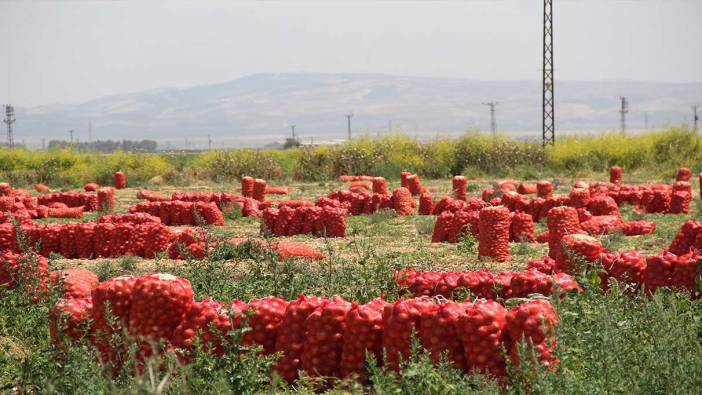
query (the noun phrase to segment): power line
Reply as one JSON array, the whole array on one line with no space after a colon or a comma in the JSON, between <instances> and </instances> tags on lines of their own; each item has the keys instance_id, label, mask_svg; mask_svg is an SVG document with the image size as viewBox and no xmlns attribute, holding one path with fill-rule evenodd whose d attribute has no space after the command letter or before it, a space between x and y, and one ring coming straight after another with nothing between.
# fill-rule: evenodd
<instances>
[{"instance_id":1,"label":"power line","mask_svg":"<svg viewBox=\"0 0 702 395\"><path fill-rule=\"evenodd\" d=\"M620 121L621 133L624 134L626 133L626 114L627 114L629 110L629 106L627 98L621 95L620 100L621 104L620 105Z\"/></svg>"},{"instance_id":2,"label":"power line","mask_svg":"<svg viewBox=\"0 0 702 395\"><path fill-rule=\"evenodd\" d=\"M6 105L5 108L6 117L4 122L7 126L7 144L10 148L14 148L14 142L13 125L16 121L14 110L14 107L11 105Z\"/></svg>"},{"instance_id":3,"label":"power line","mask_svg":"<svg viewBox=\"0 0 702 395\"><path fill-rule=\"evenodd\" d=\"M348 140L351 140L351 119L353 116L353 114L345 114L346 119L347 117L348 133Z\"/></svg>"},{"instance_id":4,"label":"power line","mask_svg":"<svg viewBox=\"0 0 702 395\"><path fill-rule=\"evenodd\" d=\"M490 110L491 122L491 132L494 137L496 134L497 129L496 118L496 113L495 106L500 103L496 102L488 102L486 103L481 103L484 105L489 106Z\"/></svg>"},{"instance_id":5,"label":"power line","mask_svg":"<svg viewBox=\"0 0 702 395\"><path fill-rule=\"evenodd\" d=\"M544 147L549 144L554 146L555 142L555 111L554 88L554 72L553 39L553 13L552 0L544 0L543 29L543 52L542 85L542 144Z\"/></svg>"}]
</instances>

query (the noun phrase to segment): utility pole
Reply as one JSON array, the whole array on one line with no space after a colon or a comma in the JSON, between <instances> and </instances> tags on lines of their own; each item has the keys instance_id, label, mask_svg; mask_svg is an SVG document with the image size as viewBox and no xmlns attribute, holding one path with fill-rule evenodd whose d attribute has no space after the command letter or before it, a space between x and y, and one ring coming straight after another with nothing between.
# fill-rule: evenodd
<instances>
[{"instance_id":1,"label":"utility pole","mask_svg":"<svg viewBox=\"0 0 702 395\"><path fill-rule=\"evenodd\" d=\"M295 131L296 125L292 124L294 125L290 125L292 133L292 138L294 142L296 140L296 136Z\"/></svg>"},{"instance_id":2,"label":"utility pole","mask_svg":"<svg viewBox=\"0 0 702 395\"><path fill-rule=\"evenodd\" d=\"M14 148L14 143L13 124L15 123L16 119L14 115L14 107L11 105L6 105L5 108L6 117L4 122L7 126L7 144L9 148Z\"/></svg>"},{"instance_id":3,"label":"utility pole","mask_svg":"<svg viewBox=\"0 0 702 395\"><path fill-rule=\"evenodd\" d=\"M484 105L489 106L490 110L491 122L491 130L493 137L496 135L497 128L496 121L496 117L495 108L497 104L500 104L497 102L489 102L485 103L481 103Z\"/></svg>"},{"instance_id":4,"label":"utility pole","mask_svg":"<svg viewBox=\"0 0 702 395\"><path fill-rule=\"evenodd\" d=\"M543 29L543 52L542 85L542 144L544 148L547 144L555 145L555 111L554 88L554 67L553 44L553 23L552 0L544 0Z\"/></svg>"},{"instance_id":5,"label":"utility pole","mask_svg":"<svg viewBox=\"0 0 702 395\"><path fill-rule=\"evenodd\" d=\"M212 149L212 140L211 135L208 134L208 150L211 151Z\"/></svg>"},{"instance_id":6,"label":"utility pole","mask_svg":"<svg viewBox=\"0 0 702 395\"><path fill-rule=\"evenodd\" d=\"M72 129L68 131L68 132L70 136L70 143L73 144L73 138L74 130Z\"/></svg>"},{"instance_id":7,"label":"utility pole","mask_svg":"<svg viewBox=\"0 0 702 395\"><path fill-rule=\"evenodd\" d=\"M628 113L629 109L628 105L628 101L625 97L621 96L620 99L621 102L620 109L621 134L626 134L626 114Z\"/></svg>"},{"instance_id":8,"label":"utility pole","mask_svg":"<svg viewBox=\"0 0 702 395\"><path fill-rule=\"evenodd\" d=\"M350 142L351 138L351 119L353 116L353 114L346 114L345 117L347 118L348 132L348 139Z\"/></svg>"},{"instance_id":9,"label":"utility pole","mask_svg":"<svg viewBox=\"0 0 702 395\"><path fill-rule=\"evenodd\" d=\"M693 107L692 105L693 113L693 130L696 135L698 128L699 115L698 117L698 111L700 107L700 105L694 105Z\"/></svg>"}]
</instances>

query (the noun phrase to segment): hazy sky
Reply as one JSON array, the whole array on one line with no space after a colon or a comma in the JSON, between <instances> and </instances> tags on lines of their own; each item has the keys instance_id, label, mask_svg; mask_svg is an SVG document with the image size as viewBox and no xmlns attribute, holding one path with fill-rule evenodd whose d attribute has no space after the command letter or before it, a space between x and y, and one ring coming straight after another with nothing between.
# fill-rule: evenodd
<instances>
[{"instance_id":1,"label":"hazy sky","mask_svg":"<svg viewBox=\"0 0 702 395\"><path fill-rule=\"evenodd\" d=\"M19 106L81 102L101 96L164 87L178 87L221 82L260 72L316 71L323 72L374 72L404 75L467 78L489 80L541 79L542 0L501 0L426 2L388 1L288 1L284 2L64 1L0 1L0 36L3 40L0 64L0 102ZM702 81L702 0L554 0L556 78L574 80L623 79L683 82Z\"/></svg>"}]
</instances>

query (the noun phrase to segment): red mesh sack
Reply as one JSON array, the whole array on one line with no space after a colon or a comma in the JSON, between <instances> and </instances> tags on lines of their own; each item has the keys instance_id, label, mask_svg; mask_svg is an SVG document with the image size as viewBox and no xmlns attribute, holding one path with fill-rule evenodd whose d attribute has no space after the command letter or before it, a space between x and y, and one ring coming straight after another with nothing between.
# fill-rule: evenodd
<instances>
[{"instance_id":1,"label":"red mesh sack","mask_svg":"<svg viewBox=\"0 0 702 395\"><path fill-rule=\"evenodd\" d=\"M309 207L305 212L305 218L302 225L301 232L303 234L313 234L315 231L315 224L320 221L323 209L320 207Z\"/></svg>"},{"instance_id":2,"label":"red mesh sack","mask_svg":"<svg viewBox=\"0 0 702 395\"><path fill-rule=\"evenodd\" d=\"M672 285L672 276L676 262L678 258L676 255L669 252L664 252L664 253L646 257L646 268L644 272L644 285L647 292L651 293L655 293L658 288L663 287L668 287Z\"/></svg>"},{"instance_id":3,"label":"red mesh sack","mask_svg":"<svg viewBox=\"0 0 702 395\"><path fill-rule=\"evenodd\" d=\"M295 214L295 209L291 207L283 207L278 209L278 216L273 227L273 236L279 237L284 236L288 234L288 227L293 218Z\"/></svg>"},{"instance_id":4,"label":"red mesh sack","mask_svg":"<svg viewBox=\"0 0 702 395\"><path fill-rule=\"evenodd\" d=\"M353 303L346 316L346 326L343 337L344 341L339 367L340 377L345 378L355 374L361 382L365 382L367 378L367 373L365 368L366 354L374 355L378 363L382 362L383 315L383 310L388 303L377 297L368 303L361 305Z\"/></svg>"},{"instance_id":5,"label":"red mesh sack","mask_svg":"<svg viewBox=\"0 0 702 395\"><path fill-rule=\"evenodd\" d=\"M577 208L587 208L590 198L589 189L583 188L575 188L569 193L570 203L571 206Z\"/></svg>"},{"instance_id":6,"label":"red mesh sack","mask_svg":"<svg viewBox=\"0 0 702 395\"><path fill-rule=\"evenodd\" d=\"M541 198L546 199L550 198L552 196L553 188L551 182L544 180L540 180L542 181L537 182L537 197Z\"/></svg>"},{"instance_id":7,"label":"red mesh sack","mask_svg":"<svg viewBox=\"0 0 702 395\"><path fill-rule=\"evenodd\" d=\"M129 330L131 334L151 340L170 339L174 331L181 321L183 316L190 308L193 303L193 292L190 283L187 279L163 273L140 275L135 281L132 296L132 301L129 316Z\"/></svg>"},{"instance_id":8,"label":"red mesh sack","mask_svg":"<svg viewBox=\"0 0 702 395\"><path fill-rule=\"evenodd\" d=\"M76 257L80 259L89 259L93 257L93 250L94 252L93 243L93 235L95 232L95 224L90 222L76 225L75 233L76 239Z\"/></svg>"},{"instance_id":9,"label":"red mesh sack","mask_svg":"<svg viewBox=\"0 0 702 395\"><path fill-rule=\"evenodd\" d=\"M603 290L609 290L609 277L613 278L623 284L629 284L637 286L643 283L644 277L644 273L646 269L646 258L635 251L620 253L604 253L599 257L604 272L600 274L600 283Z\"/></svg>"},{"instance_id":10,"label":"red mesh sack","mask_svg":"<svg viewBox=\"0 0 702 395\"><path fill-rule=\"evenodd\" d=\"M522 182L521 182L517 188L517 192L522 195L529 194L533 194L537 193L537 188L536 184L530 184Z\"/></svg>"},{"instance_id":11,"label":"red mesh sack","mask_svg":"<svg viewBox=\"0 0 702 395\"><path fill-rule=\"evenodd\" d=\"M519 298L527 297L531 294L541 294L545 296L550 296L553 288L553 278L549 275L543 273L535 269L530 269L518 273L512 278L510 286L511 288L511 296Z\"/></svg>"},{"instance_id":12,"label":"red mesh sack","mask_svg":"<svg viewBox=\"0 0 702 395\"><path fill-rule=\"evenodd\" d=\"M422 346L429 351L431 359L436 362L440 361L442 353L446 353L453 366L460 370L465 370L466 364L463 345L459 337L456 327L461 316L465 314L467 305L464 303L459 303L448 301L444 303L432 306L422 312L421 317L419 334Z\"/></svg>"},{"instance_id":13,"label":"red mesh sack","mask_svg":"<svg viewBox=\"0 0 702 395\"><path fill-rule=\"evenodd\" d=\"M670 208L667 213L676 214L690 214L690 203L692 199L691 193L684 191L678 191L672 193L670 201Z\"/></svg>"},{"instance_id":14,"label":"red mesh sack","mask_svg":"<svg viewBox=\"0 0 702 395\"><path fill-rule=\"evenodd\" d=\"M521 342L525 342L534 349L540 362L545 366L552 369L558 364L558 360L553 353L556 345L556 340L552 329L558 325L558 318L555 311L550 303L545 300L534 300L522 304L510 310L506 317L506 328L511 341L510 353L510 357L515 365L519 366L519 356L517 352L517 344Z\"/></svg>"},{"instance_id":15,"label":"red mesh sack","mask_svg":"<svg viewBox=\"0 0 702 395\"><path fill-rule=\"evenodd\" d=\"M269 233L273 234L276 224L278 220L279 213L279 209L275 208L269 208L262 211L262 223L261 232L264 233Z\"/></svg>"},{"instance_id":16,"label":"red mesh sack","mask_svg":"<svg viewBox=\"0 0 702 395\"><path fill-rule=\"evenodd\" d=\"M577 268L575 259L584 259L588 262L594 262L601 253L605 251L598 239L587 235L579 234L571 234L563 237L562 242L568 256L566 260L556 261L556 269L568 273L573 273Z\"/></svg>"},{"instance_id":17,"label":"red mesh sack","mask_svg":"<svg viewBox=\"0 0 702 395\"><path fill-rule=\"evenodd\" d=\"M372 180L372 189L373 193L378 194L388 194L388 187L386 179L382 177L374 177Z\"/></svg>"},{"instance_id":18,"label":"red mesh sack","mask_svg":"<svg viewBox=\"0 0 702 395\"><path fill-rule=\"evenodd\" d=\"M249 302L248 307L250 313L248 316L248 326L252 329L243 335L242 344L247 345L259 345L263 347L263 351L267 356L275 352L276 337L279 331L280 325L289 302L277 297L270 296L260 299L255 299Z\"/></svg>"},{"instance_id":19,"label":"red mesh sack","mask_svg":"<svg viewBox=\"0 0 702 395\"><path fill-rule=\"evenodd\" d=\"M595 236L618 232L622 231L623 225L620 216L610 215L601 215L595 216L588 220L580 223L580 228L589 234Z\"/></svg>"},{"instance_id":20,"label":"red mesh sack","mask_svg":"<svg viewBox=\"0 0 702 395\"><path fill-rule=\"evenodd\" d=\"M387 368L397 371L401 361L405 361L409 358L411 347L411 337L414 330L416 335L421 337L420 328L420 321L422 313L431 308L432 304L427 298L414 298L413 299L399 300L392 304L385 306L383 313L383 346L386 352Z\"/></svg>"},{"instance_id":21,"label":"red mesh sack","mask_svg":"<svg viewBox=\"0 0 702 395\"><path fill-rule=\"evenodd\" d=\"M128 328L129 315L131 308L133 292L137 277L133 276L121 276L111 278L98 284L92 293L92 317L95 323L96 329L103 330L108 334L115 330L119 331L123 328ZM110 314L106 314L109 308Z\"/></svg>"},{"instance_id":22,"label":"red mesh sack","mask_svg":"<svg viewBox=\"0 0 702 395\"><path fill-rule=\"evenodd\" d=\"M41 183L34 185L35 192L36 191L42 193L50 192L49 187Z\"/></svg>"},{"instance_id":23,"label":"red mesh sack","mask_svg":"<svg viewBox=\"0 0 702 395\"><path fill-rule=\"evenodd\" d=\"M254 184L255 180L251 177L246 176L241 178L241 190L242 196L249 198L253 197L254 188Z\"/></svg>"},{"instance_id":24,"label":"red mesh sack","mask_svg":"<svg viewBox=\"0 0 702 395\"><path fill-rule=\"evenodd\" d=\"M578 208L577 210L578 214L579 222L582 223L591 220L594 216L585 208Z\"/></svg>"},{"instance_id":25,"label":"red mesh sack","mask_svg":"<svg viewBox=\"0 0 702 395\"><path fill-rule=\"evenodd\" d=\"M457 288L463 288L470 291L476 298L493 298L495 293L494 284L494 276L492 272L483 269L483 270L472 271L466 272L462 272L457 282Z\"/></svg>"},{"instance_id":26,"label":"red mesh sack","mask_svg":"<svg viewBox=\"0 0 702 395\"><path fill-rule=\"evenodd\" d=\"M229 331L233 330L230 315L234 315L234 327L238 328L242 319L243 311L240 305L236 304L231 305L237 310L228 309L221 303L207 297L203 301L193 303L187 312L183 315L183 319L175 329L172 338L172 344L176 347L188 350L192 349L195 341L198 340L204 351L219 355L224 355L224 348L222 344L221 339L226 337Z\"/></svg>"},{"instance_id":27,"label":"red mesh sack","mask_svg":"<svg viewBox=\"0 0 702 395\"><path fill-rule=\"evenodd\" d=\"M462 344L466 362L466 372L471 373L489 374L497 377L506 376L506 367L503 349L505 343L507 310L497 302L490 300L480 300L475 303L466 305L465 313L459 317L455 325L457 334Z\"/></svg>"},{"instance_id":28,"label":"red mesh sack","mask_svg":"<svg viewBox=\"0 0 702 395\"><path fill-rule=\"evenodd\" d=\"M491 188L486 188L482 191L481 195L481 199L486 202L490 202L495 196L495 191Z\"/></svg>"},{"instance_id":29,"label":"red mesh sack","mask_svg":"<svg viewBox=\"0 0 702 395\"><path fill-rule=\"evenodd\" d=\"M317 308L308 318L306 322L306 328L308 336L302 355L302 366L307 374L311 376L330 377L336 377L340 376L339 367L343 345L343 337L346 325L346 316L351 307L350 303L335 295L328 303Z\"/></svg>"},{"instance_id":30,"label":"red mesh sack","mask_svg":"<svg viewBox=\"0 0 702 395\"><path fill-rule=\"evenodd\" d=\"M20 255L9 252L4 252L0 257L0 286L7 286L10 290L16 286L18 281L24 281L28 283L34 282L37 286L41 287L45 282L48 275L48 261L44 257L33 254L22 254Z\"/></svg>"},{"instance_id":31,"label":"red mesh sack","mask_svg":"<svg viewBox=\"0 0 702 395\"><path fill-rule=\"evenodd\" d=\"M622 168L618 166L615 165L610 168L610 182L611 184L620 185L622 184Z\"/></svg>"},{"instance_id":32,"label":"red mesh sack","mask_svg":"<svg viewBox=\"0 0 702 395\"><path fill-rule=\"evenodd\" d=\"M49 327L51 342L55 347L62 348L61 344L66 341L71 342L76 342L85 336L89 336L92 330L90 326L92 303L88 296L83 298L59 299L56 304L49 311Z\"/></svg>"},{"instance_id":33,"label":"red mesh sack","mask_svg":"<svg viewBox=\"0 0 702 395\"><path fill-rule=\"evenodd\" d=\"M519 212L512 216L510 228L510 240L518 242L535 242L534 231L534 224L532 216L529 213Z\"/></svg>"},{"instance_id":34,"label":"red mesh sack","mask_svg":"<svg viewBox=\"0 0 702 395\"><path fill-rule=\"evenodd\" d=\"M49 208L47 215L48 217L57 218L82 218L83 214L83 207L73 207L69 208Z\"/></svg>"},{"instance_id":35,"label":"red mesh sack","mask_svg":"<svg viewBox=\"0 0 702 395\"><path fill-rule=\"evenodd\" d=\"M419 202L419 215L431 215L433 210L433 199L430 193L425 192L420 195Z\"/></svg>"},{"instance_id":36,"label":"red mesh sack","mask_svg":"<svg viewBox=\"0 0 702 395\"><path fill-rule=\"evenodd\" d=\"M452 187L453 193L455 198L461 200L467 200L467 178L464 176L454 176L452 179Z\"/></svg>"},{"instance_id":37,"label":"red mesh sack","mask_svg":"<svg viewBox=\"0 0 702 395\"><path fill-rule=\"evenodd\" d=\"M401 188L402 187L409 189L409 183L407 179L411 174L410 172L404 171L400 173Z\"/></svg>"},{"instance_id":38,"label":"red mesh sack","mask_svg":"<svg viewBox=\"0 0 702 395\"><path fill-rule=\"evenodd\" d=\"M624 235L628 236L632 236L650 234L655 232L656 226L655 222L649 221L642 220L638 221L628 221L622 223L622 231Z\"/></svg>"},{"instance_id":39,"label":"red mesh sack","mask_svg":"<svg viewBox=\"0 0 702 395\"><path fill-rule=\"evenodd\" d=\"M415 203L410 192L407 188L401 187L393 190L393 207L399 216L414 215L414 211Z\"/></svg>"},{"instance_id":40,"label":"red mesh sack","mask_svg":"<svg viewBox=\"0 0 702 395\"><path fill-rule=\"evenodd\" d=\"M322 260L326 256L311 246L302 242L279 242L275 244L275 250L279 255L280 259L285 260L293 258L304 258L312 260Z\"/></svg>"},{"instance_id":41,"label":"red mesh sack","mask_svg":"<svg viewBox=\"0 0 702 395\"><path fill-rule=\"evenodd\" d=\"M435 223L431 241L434 243L438 243L442 242L447 241L448 234L449 230L453 223L454 214L449 211L445 211L438 215Z\"/></svg>"},{"instance_id":42,"label":"red mesh sack","mask_svg":"<svg viewBox=\"0 0 702 395\"><path fill-rule=\"evenodd\" d=\"M671 285L675 288L688 291L693 298L699 298L699 291L697 285L697 279L702 272L702 267L699 263L700 257L696 252L680 256L675 264L671 277Z\"/></svg>"},{"instance_id":43,"label":"red mesh sack","mask_svg":"<svg viewBox=\"0 0 702 395\"><path fill-rule=\"evenodd\" d=\"M559 264L564 264L567 260L568 256L562 244L563 237L567 235L580 232L577 210L571 207L560 206L552 208L548 213L547 220L548 234L549 256Z\"/></svg>"},{"instance_id":44,"label":"red mesh sack","mask_svg":"<svg viewBox=\"0 0 702 395\"><path fill-rule=\"evenodd\" d=\"M695 241L695 239L702 229L702 223L694 220L688 220L683 224L674 237L669 247L670 252L677 255L683 255L689 252Z\"/></svg>"},{"instance_id":45,"label":"red mesh sack","mask_svg":"<svg viewBox=\"0 0 702 395\"><path fill-rule=\"evenodd\" d=\"M253 198L258 201L264 201L265 199L266 188L267 184L266 180L260 179L255 179L254 183L253 194Z\"/></svg>"},{"instance_id":46,"label":"red mesh sack","mask_svg":"<svg viewBox=\"0 0 702 395\"><path fill-rule=\"evenodd\" d=\"M267 187L265 190L265 194L286 195L290 193L290 187L284 186L282 187Z\"/></svg>"},{"instance_id":47,"label":"red mesh sack","mask_svg":"<svg viewBox=\"0 0 702 395\"><path fill-rule=\"evenodd\" d=\"M319 234L328 237L339 237L343 238L346 237L346 218L348 214L347 210L338 208L325 207L320 216L320 221L322 222L323 226Z\"/></svg>"},{"instance_id":48,"label":"red mesh sack","mask_svg":"<svg viewBox=\"0 0 702 395\"><path fill-rule=\"evenodd\" d=\"M282 318L280 325L284 330L279 331L275 344L275 352L280 352L282 355L273 368L283 379L291 383L298 378L298 371L302 369L302 356L304 348L308 338L306 328L306 322L308 317L318 308L328 303L328 299L312 296L301 295L295 300L290 302Z\"/></svg>"},{"instance_id":49,"label":"red mesh sack","mask_svg":"<svg viewBox=\"0 0 702 395\"><path fill-rule=\"evenodd\" d=\"M556 269L556 264L554 260L547 256L540 259L535 259L528 261L527 265L527 269L534 269L546 274L553 274Z\"/></svg>"},{"instance_id":50,"label":"red mesh sack","mask_svg":"<svg viewBox=\"0 0 702 395\"><path fill-rule=\"evenodd\" d=\"M421 184L421 181L418 175L414 174L407 176L406 181L407 179L408 188L410 192L413 196L421 194L424 190L424 189Z\"/></svg>"},{"instance_id":51,"label":"red mesh sack","mask_svg":"<svg viewBox=\"0 0 702 395\"><path fill-rule=\"evenodd\" d=\"M104 212L111 212L115 210L116 203L114 196L114 190L110 188L102 188L97 191L97 210Z\"/></svg>"},{"instance_id":52,"label":"red mesh sack","mask_svg":"<svg viewBox=\"0 0 702 395\"><path fill-rule=\"evenodd\" d=\"M676 181L684 181L689 182L692 174L690 168L682 167L678 169L676 173Z\"/></svg>"},{"instance_id":53,"label":"red mesh sack","mask_svg":"<svg viewBox=\"0 0 702 395\"><path fill-rule=\"evenodd\" d=\"M126 177L124 173L120 171L114 173L114 187L117 189L122 189L126 188Z\"/></svg>"},{"instance_id":54,"label":"red mesh sack","mask_svg":"<svg viewBox=\"0 0 702 395\"><path fill-rule=\"evenodd\" d=\"M60 253L60 239L61 225L51 225L41 228L41 247L40 254L44 256L48 256L52 253Z\"/></svg>"},{"instance_id":55,"label":"red mesh sack","mask_svg":"<svg viewBox=\"0 0 702 395\"><path fill-rule=\"evenodd\" d=\"M510 261L509 248L510 213L507 207L497 206L495 207L488 207L481 209L479 219L479 246L478 257L488 257L500 262L506 262Z\"/></svg>"},{"instance_id":56,"label":"red mesh sack","mask_svg":"<svg viewBox=\"0 0 702 395\"><path fill-rule=\"evenodd\" d=\"M84 184L83 189L87 192L95 192L100 188L99 184L91 182L87 182L89 183Z\"/></svg>"},{"instance_id":57,"label":"red mesh sack","mask_svg":"<svg viewBox=\"0 0 702 395\"><path fill-rule=\"evenodd\" d=\"M70 223L68 224L62 224L60 231L60 252L63 257L69 259L75 259L77 256L76 242L76 238L77 224Z\"/></svg>"},{"instance_id":58,"label":"red mesh sack","mask_svg":"<svg viewBox=\"0 0 702 395\"><path fill-rule=\"evenodd\" d=\"M64 269L66 270L55 271L50 273L50 283L55 287L61 287L62 295L66 298L76 298L91 297L93 290L98 286L99 282L97 275L90 271L85 269Z\"/></svg>"}]
</instances>

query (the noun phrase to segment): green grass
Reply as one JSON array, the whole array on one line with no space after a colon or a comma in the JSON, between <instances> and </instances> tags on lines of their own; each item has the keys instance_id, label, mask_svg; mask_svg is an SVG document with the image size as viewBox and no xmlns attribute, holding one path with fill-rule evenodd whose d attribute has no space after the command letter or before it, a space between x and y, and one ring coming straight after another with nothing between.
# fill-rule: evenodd
<instances>
[{"instance_id":1,"label":"green grass","mask_svg":"<svg viewBox=\"0 0 702 395\"><path fill-rule=\"evenodd\" d=\"M545 393L664 393L679 394L700 393L702 378L702 305L683 293L660 292L652 298L642 295L625 295L616 288L604 295L598 288L596 275L581 278L586 292L553 301L561 321L556 330L559 367L551 373L525 361L519 368L512 367L510 378L500 384L482 376L465 376L445 364L433 364L419 348L399 373L371 368L369 383L363 387L352 382L337 382L322 388L320 383L310 378L290 388L267 375L273 360L250 351L244 353L236 341L222 358L197 352L189 365L179 365L174 355L149 363L154 377L123 372L114 379L96 363L94 349L86 342L67 346L60 352L49 344L48 315L52 302L31 303L21 289L9 290L0 287L0 393L123 394L160 393L357 393L366 392L382 394ZM420 270L524 269L527 260L544 256L548 248L542 244L510 243L512 262L506 264L478 261L475 240L469 237L457 244L430 243L434 216L399 217L388 211L368 216L349 217L347 239L326 239L298 236L285 239L304 241L327 254L327 259L317 262L297 261L280 262L269 252L260 253L250 246L218 246L208 260L200 261L147 260L130 257L92 261L66 260L53 255L49 268L89 267L103 279L118 275L164 271L189 278L198 300L208 295L218 300L247 299L273 295L293 300L301 293L330 297L336 295L362 303L379 296L393 302L400 294L392 277L393 270L410 266ZM655 234L632 237L617 235L602 236L601 243L617 251L636 249L645 254L657 253L667 246L686 216L639 214L626 205L621 209L624 219L645 219L657 222ZM259 223L256 218L244 218L228 216L226 226L211 228L211 234L219 240L258 235ZM295 197L312 199L344 184L338 182L294 184ZM425 184L437 197L450 193L450 180L427 180ZM134 189L118 191L119 207L123 212L134 200ZM231 190L232 184L203 185L197 189ZM490 180L479 179L470 181L477 192L489 184ZM565 192L572 184L572 178L562 178L558 192ZM694 200L692 217L699 216L702 200ZM156 189L168 194L177 188L165 185ZM161 366L175 366L176 373L161 370ZM545 222L536 224L537 232L545 229ZM230 334L234 340L241 336L240 330Z\"/></svg>"}]
</instances>

